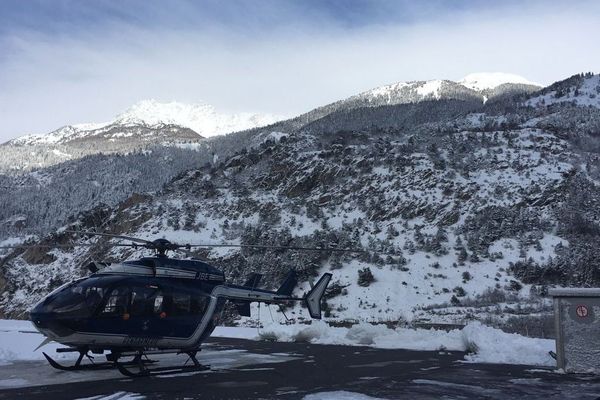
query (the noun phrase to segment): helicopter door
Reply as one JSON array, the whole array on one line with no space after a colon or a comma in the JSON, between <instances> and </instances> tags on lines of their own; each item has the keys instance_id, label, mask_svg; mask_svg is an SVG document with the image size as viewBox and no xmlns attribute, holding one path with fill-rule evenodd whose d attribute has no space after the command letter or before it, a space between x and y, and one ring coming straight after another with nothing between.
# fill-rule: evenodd
<instances>
[{"instance_id":1,"label":"helicopter door","mask_svg":"<svg viewBox=\"0 0 600 400\"><path fill-rule=\"evenodd\" d=\"M143 336L162 336L157 333L157 321L160 320L160 307L163 297L163 291L156 285L148 285L131 287L131 292L129 314L130 325L134 335Z\"/></svg>"},{"instance_id":2,"label":"helicopter door","mask_svg":"<svg viewBox=\"0 0 600 400\"><path fill-rule=\"evenodd\" d=\"M97 318L93 320L94 330L108 333L139 337L158 336L154 333L153 320L155 319L154 304L157 298L162 298L162 291L157 285L126 285L114 287L109 293L103 306L100 310Z\"/></svg>"},{"instance_id":3,"label":"helicopter door","mask_svg":"<svg viewBox=\"0 0 600 400\"><path fill-rule=\"evenodd\" d=\"M154 317L153 328L154 333L158 336L167 337L186 338L191 336L195 331L201 322L210 301L210 297L196 290L176 285L161 285L163 290L160 295L154 297L152 305L153 313Z\"/></svg>"}]
</instances>

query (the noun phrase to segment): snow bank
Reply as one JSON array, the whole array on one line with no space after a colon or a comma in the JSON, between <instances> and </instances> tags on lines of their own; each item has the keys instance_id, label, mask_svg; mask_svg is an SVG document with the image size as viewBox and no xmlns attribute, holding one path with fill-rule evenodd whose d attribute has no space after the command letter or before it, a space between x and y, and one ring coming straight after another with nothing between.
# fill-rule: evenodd
<instances>
[{"instance_id":1,"label":"snow bank","mask_svg":"<svg viewBox=\"0 0 600 400\"><path fill-rule=\"evenodd\" d=\"M366 346L387 349L402 349L426 351L446 350L468 352L464 359L468 362L495 363L554 366L554 361L547 352L555 349L554 340L529 338L514 334L509 334L497 329L485 326L478 322L471 323L461 330L454 330L449 332L434 330L402 328L390 329L383 325L374 325L362 323L349 328L332 328L322 321L313 321L312 325L283 325L276 323L267 324L262 329L238 327L218 327L212 336L256 340L266 339L287 342L298 342L333 345ZM36 332L32 324L27 321L0 320L0 365L5 365L13 361L30 360L43 360L42 350L34 351L44 338ZM54 353L55 349L61 345L52 343L44 346L43 351ZM71 353L54 354L60 358L73 358Z\"/></svg>"},{"instance_id":2,"label":"snow bank","mask_svg":"<svg viewBox=\"0 0 600 400\"><path fill-rule=\"evenodd\" d=\"M44 337L36 331L32 324L28 321L6 320L0 320L0 366L9 364L14 361L39 360L44 360L42 350L34 351L39 344L44 340ZM44 346L43 351L54 353L54 350L61 345L54 343ZM66 358L68 353L55 354L57 359Z\"/></svg>"},{"instance_id":3,"label":"snow bank","mask_svg":"<svg viewBox=\"0 0 600 400\"><path fill-rule=\"evenodd\" d=\"M547 339L530 338L515 334L506 333L500 330L489 327L477 322L468 325L461 331L467 348L475 352L464 357L468 361L484 363L517 364L533 365L556 366L554 359L549 354L550 351L555 351L555 341Z\"/></svg>"},{"instance_id":4,"label":"snow bank","mask_svg":"<svg viewBox=\"0 0 600 400\"><path fill-rule=\"evenodd\" d=\"M321 321L313 321L312 325L283 325L275 323L267 324L261 329L251 328L216 328L214 336L241 338L253 340L268 339L286 342L308 342L318 344L366 346L388 349L403 349L425 351L447 350L468 352L464 359L469 362L516 364L549 366L555 366L555 361L550 357L549 352L555 350L554 340L529 338L516 334L510 334L497 329L485 326L478 322L472 322L463 329L449 331L402 328L390 329L383 325L374 325L362 323L349 328L334 328Z\"/></svg>"}]
</instances>

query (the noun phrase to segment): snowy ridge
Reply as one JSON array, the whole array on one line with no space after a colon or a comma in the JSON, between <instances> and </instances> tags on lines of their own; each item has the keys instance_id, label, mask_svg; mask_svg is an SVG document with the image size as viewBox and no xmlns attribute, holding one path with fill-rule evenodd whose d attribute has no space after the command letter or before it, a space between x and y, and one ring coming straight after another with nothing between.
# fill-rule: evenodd
<instances>
[{"instance_id":1,"label":"snowy ridge","mask_svg":"<svg viewBox=\"0 0 600 400\"><path fill-rule=\"evenodd\" d=\"M489 91L503 84L540 86L518 75L506 73L474 73L466 76L458 82L437 79L433 80L400 82L378 87L348 98L345 102L363 102L369 105L388 105L419 102L428 100L457 99L461 100L470 99L477 99L485 103L488 99Z\"/></svg>"},{"instance_id":2,"label":"snowy ridge","mask_svg":"<svg viewBox=\"0 0 600 400\"><path fill-rule=\"evenodd\" d=\"M468 88L479 91L496 88L496 87L506 83L521 84L540 86L539 84L532 82L521 76L514 74L498 72L492 72L490 73L473 73L468 75L461 79L458 83Z\"/></svg>"},{"instance_id":3,"label":"snowy ridge","mask_svg":"<svg viewBox=\"0 0 600 400\"><path fill-rule=\"evenodd\" d=\"M37 135L39 134L33 134L20 137L9 142L9 144L18 145L50 145L67 142L84 136L90 131L89 127L96 126L93 124L81 124L77 125L69 125L60 128L47 134Z\"/></svg>"},{"instance_id":4,"label":"snowy ridge","mask_svg":"<svg viewBox=\"0 0 600 400\"><path fill-rule=\"evenodd\" d=\"M110 130L121 128L125 131L129 128L138 126L156 128L160 128L165 125L173 125L190 129L203 137L212 136L264 126L280 121L284 117L267 114L246 113L232 114L219 113L209 104L187 104L175 102L161 103L155 100L144 100L135 104L119 115L112 121L101 123L85 123L65 126L46 134L38 134L28 135L12 140L8 144L24 146L25 145L48 145L63 144L74 140L92 136L99 136ZM131 132L118 132L111 137L126 137L133 136Z\"/></svg>"},{"instance_id":5,"label":"snowy ridge","mask_svg":"<svg viewBox=\"0 0 600 400\"><path fill-rule=\"evenodd\" d=\"M213 106L206 104L186 104L177 102L161 103L152 99L138 102L116 118L115 124L145 124L151 126L170 124L189 128L203 136L210 136L253 128L272 124L284 118L270 114L255 114L251 113L229 114L221 114L216 111Z\"/></svg>"},{"instance_id":6,"label":"snowy ridge","mask_svg":"<svg viewBox=\"0 0 600 400\"><path fill-rule=\"evenodd\" d=\"M530 99L526 103L528 106L541 107L559 103L572 103L578 106L590 106L600 108L600 75L595 75L588 75L580 79L574 79L573 84L566 87L555 87L557 84L550 86L546 92Z\"/></svg>"},{"instance_id":7,"label":"snowy ridge","mask_svg":"<svg viewBox=\"0 0 600 400\"><path fill-rule=\"evenodd\" d=\"M359 99L364 99L373 102L382 102L385 104L394 104L416 102L426 100L439 100L442 96L442 87L454 84L454 82L443 80L429 80L427 81L420 81L400 82L375 88L349 98L348 100Z\"/></svg>"}]
</instances>

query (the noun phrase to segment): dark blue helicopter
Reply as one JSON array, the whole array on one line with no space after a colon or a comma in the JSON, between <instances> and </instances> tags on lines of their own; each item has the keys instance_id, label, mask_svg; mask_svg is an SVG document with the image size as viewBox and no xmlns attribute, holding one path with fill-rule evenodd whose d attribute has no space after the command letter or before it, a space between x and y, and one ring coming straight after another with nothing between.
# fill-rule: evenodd
<instances>
[{"instance_id":1,"label":"dark blue helicopter","mask_svg":"<svg viewBox=\"0 0 600 400\"><path fill-rule=\"evenodd\" d=\"M64 285L49 294L30 310L30 317L35 326L47 338L42 345L54 340L66 346L57 352L79 352L79 357L73 366L63 366L44 353L45 357L53 367L63 370L93 369L114 366L127 376L150 375L148 355L171 353L187 354L193 363L192 368L203 368L195 357L202 343L215 329L226 301L233 302L242 316L250 316L250 302L277 304L298 301L304 302L312 318L321 319L321 301L332 275L326 272L305 296L300 298L291 296L297 282L294 271L290 272L278 291L257 289L261 276L253 273L244 286L225 283L224 272L202 261L175 259L166 256L167 251L197 247L239 247L227 245L179 245L164 239L150 241L124 236L92 232L68 232L104 236L132 241L121 246L142 247L156 251L156 256L110 264L94 262L87 266L93 274ZM90 354L105 354L108 362L99 364L82 364L83 357L94 358ZM309 250L348 251L339 249L322 249L291 247L286 249ZM247 246L257 248L286 248L269 246ZM140 370L133 373L130 366Z\"/></svg>"}]
</instances>

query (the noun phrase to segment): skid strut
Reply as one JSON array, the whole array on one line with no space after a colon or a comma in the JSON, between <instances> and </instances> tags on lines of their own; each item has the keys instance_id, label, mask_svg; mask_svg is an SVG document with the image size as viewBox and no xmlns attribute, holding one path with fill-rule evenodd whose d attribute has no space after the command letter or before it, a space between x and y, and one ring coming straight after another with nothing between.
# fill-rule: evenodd
<instances>
[{"instance_id":1,"label":"skid strut","mask_svg":"<svg viewBox=\"0 0 600 400\"><path fill-rule=\"evenodd\" d=\"M198 350L191 351L179 351L175 352L171 351L167 351L147 352L139 351L134 354L124 354L120 356L129 356L133 355L133 360L127 363L123 363L115 359L115 364L120 372L124 375L130 377L143 377L152 375L169 374L173 374L192 371L202 371L209 370L211 367L200 364L200 363L196 357ZM189 358L183 366L172 366L155 368L151 369L146 367L146 363L150 360L144 360L147 355L158 354L186 354ZM136 367L137 371L126 367L128 366ZM185 365L191 360L194 365Z\"/></svg>"}]
</instances>

